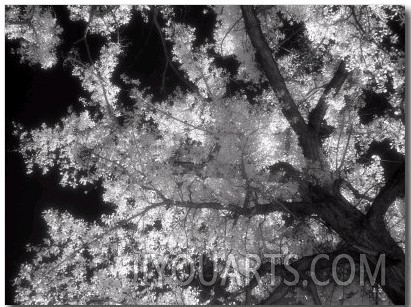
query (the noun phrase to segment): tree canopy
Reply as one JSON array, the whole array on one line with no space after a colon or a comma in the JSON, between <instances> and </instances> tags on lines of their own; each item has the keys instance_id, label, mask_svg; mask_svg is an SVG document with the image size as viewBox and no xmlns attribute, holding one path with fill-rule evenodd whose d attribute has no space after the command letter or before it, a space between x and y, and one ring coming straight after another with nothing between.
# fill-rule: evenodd
<instances>
[{"instance_id":1,"label":"tree canopy","mask_svg":"<svg viewBox=\"0 0 411 307\"><path fill-rule=\"evenodd\" d=\"M405 90L404 7L393 6L207 6L198 11L210 20L208 37L199 35L200 22L182 18L181 7L161 6L75 6L67 6L71 22L83 24L85 30L67 53L61 52L62 34L71 28L62 28L51 6L6 6L6 38L19 42L15 54L34 69L48 69L63 64L81 83L84 92L57 124L44 123L36 129L29 130L16 122L15 131L29 173L37 168L46 173L55 167L60 171L60 185L76 188L80 185L101 185L104 189L103 200L115 210L92 224L67 213L49 209L43 213L49 232L41 245L27 247L34 254L31 262L23 264L15 281L17 301L24 304L205 304L342 303L355 304L384 303L405 304L405 202ZM163 53L164 71L157 74L157 89L140 81L138 71L126 70L124 62L137 38L128 36L132 22L146 23L158 37ZM329 255L329 260L319 261L316 274L324 278L329 274L333 260L340 254L352 255L356 265L355 281L345 287L332 281L324 286L315 285L310 275L311 261L317 254ZM385 279L378 273L375 284L360 285L358 264L363 253L372 269L377 269L380 254L386 256ZM136 259L149 253L176 261L176 273L171 275L169 266L164 266L165 281L158 274L162 262L155 257L147 258L146 275L136 271ZM296 285L287 284L294 279L283 263L263 256L269 254L295 254L297 259L290 259L291 266L301 275ZM189 281L189 257L210 281L215 274L217 281L209 285L201 281L198 272ZM251 267L259 267L254 274L245 271L248 254L260 255L261 263L253 259ZM342 261L338 268L342 280L347 263ZM274 280L269 279L273 267L277 270ZM187 261L177 261L183 253Z\"/></svg>"}]
</instances>

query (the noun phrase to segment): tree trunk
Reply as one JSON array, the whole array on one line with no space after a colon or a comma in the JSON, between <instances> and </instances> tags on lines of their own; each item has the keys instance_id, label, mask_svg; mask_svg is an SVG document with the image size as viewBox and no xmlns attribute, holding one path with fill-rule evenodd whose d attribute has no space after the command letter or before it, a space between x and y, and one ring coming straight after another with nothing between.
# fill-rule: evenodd
<instances>
[{"instance_id":1,"label":"tree trunk","mask_svg":"<svg viewBox=\"0 0 411 307\"><path fill-rule=\"evenodd\" d=\"M386 277L385 284L382 288L394 304L399 305L405 305L405 256L404 258L394 263L386 263L385 271Z\"/></svg>"},{"instance_id":2,"label":"tree trunk","mask_svg":"<svg viewBox=\"0 0 411 307\"><path fill-rule=\"evenodd\" d=\"M375 247L373 250L378 252L378 256L367 254L367 259L371 269L372 273L374 273L380 255L385 255L385 265L380 268L377 277L377 282L382 288L394 304L405 305L405 255L403 251L392 238L387 230L386 231L385 225L381 225L380 229L368 229L364 231L359 240L363 246ZM381 270L385 270L385 277L382 281Z\"/></svg>"},{"instance_id":3,"label":"tree trunk","mask_svg":"<svg viewBox=\"0 0 411 307\"><path fill-rule=\"evenodd\" d=\"M317 213L320 218L357 252L365 254L372 273L373 274L379 259L380 255L385 255L385 265L380 268L376 280L394 304L405 304L405 255L402 249L391 236L383 221L378 224L372 224L366 219L365 215L359 214L354 207L344 200L341 196L333 194L318 187L314 187L309 193L313 195L312 200L317 203ZM385 270L385 280L381 280L381 270Z\"/></svg>"},{"instance_id":4,"label":"tree trunk","mask_svg":"<svg viewBox=\"0 0 411 307\"><path fill-rule=\"evenodd\" d=\"M384 254L386 258L385 274L387 278L385 284L381 282L381 274L377 277L377 281L395 304L405 304L405 256L403 251L391 237L383 221L384 215L392 202L403 194L405 179L405 161L403 167L385 185L375 199L369 212L365 215L341 196L338 183L309 184L307 191L303 191L304 200L312 205L312 210L329 228L333 230L349 245L355 250L366 255L373 274L380 255ZM307 125L290 93L282 76L261 28L259 20L252 6L241 6L242 13L247 33L256 52L256 57L260 62L263 70L278 100L282 112L297 136L304 155L308 163L318 162L327 169L327 162L323 158L323 151L318 132L327 108L326 95L332 88L338 92L348 75L344 62L340 62L332 79L326 88L325 92L311 114L309 124Z\"/></svg>"}]
</instances>

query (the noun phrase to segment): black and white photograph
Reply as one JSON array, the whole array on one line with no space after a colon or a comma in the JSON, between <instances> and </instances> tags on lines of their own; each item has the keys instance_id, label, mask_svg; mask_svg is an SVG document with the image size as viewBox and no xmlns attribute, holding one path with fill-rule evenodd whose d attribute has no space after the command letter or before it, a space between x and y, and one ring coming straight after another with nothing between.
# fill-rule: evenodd
<instances>
[{"instance_id":1,"label":"black and white photograph","mask_svg":"<svg viewBox=\"0 0 411 307\"><path fill-rule=\"evenodd\" d=\"M407 305L409 261L407 240L406 145L408 121L406 99L406 10L404 5L251 5L200 4L190 5L102 5L3 5L4 31L4 209L4 304L18 305Z\"/></svg>"}]
</instances>

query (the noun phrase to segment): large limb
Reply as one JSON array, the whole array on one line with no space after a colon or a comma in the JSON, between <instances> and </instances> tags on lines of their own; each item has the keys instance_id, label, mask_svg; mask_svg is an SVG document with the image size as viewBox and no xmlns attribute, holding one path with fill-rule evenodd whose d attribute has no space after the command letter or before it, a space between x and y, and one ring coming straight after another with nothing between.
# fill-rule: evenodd
<instances>
[{"instance_id":1,"label":"large limb","mask_svg":"<svg viewBox=\"0 0 411 307\"><path fill-rule=\"evenodd\" d=\"M287 202L279 200L275 200L269 203L265 204L261 204L250 207L243 207L242 204L233 204L225 205L221 203L217 202L201 202L177 201L169 199L164 199L162 203L157 203L157 205L162 205L172 207L188 208L197 209L209 209L223 211L227 211L232 213L236 215L242 216L249 217L257 215L263 215L275 212L280 212L291 213L296 216L302 217L311 215L313 211L312 205L308 203L294 202Z\"/></svg>"},{"instance_id":2,"label":"large limb","mask_svg":"<svg viewBox=\"0 0 411 307\"><path fill-rule=\"evenodd\" d=\"M403 162L399 168L398 171L393 174L382 188L374 200L369 210L366 215L366 221L370 224L376 226L382 224L384 216L389 207L394 200L398 197L403 197L405 190L405 162Z\"/></svg>"},{"instance_id":3,"label":"large limb","mask_svg":"<svg viewBox=\"0 0 411 307\"><path fill-rule=\"evenodd\" d=\"M405 257L401 249L392 239L384 227L377 227L380 231L367 227L366 221L380 221L391 203L403 189L401 188L404 169L381 191L368 214L367 218L339 195L328 188L317 186L311 186L309 193L311 202L315 208L315 213L332 229L343 239L351 244L359 246L362 250L366 250L367 257L376 253L388 254L396 263L391 266L386 267L392 278L383 288L393 302L397 304L403 304L405 299L404 293L405 285ZM287 88L262 32L253 7L249 6L241 6L247 33L255 49L267 78L279 101L282 112L297 135L304 155L307 160L323 162L321 151L321 145L317 134L313 128L306 124L298 110Z\"/></svg>"},{"instance_id":4,"label":"large limb","mask_svg":"<svg viewBox=\"0 0 411 307\"><path fill-rule=\"evenodd\" d=\"M241 6L243 16L247 33L256 51L256 53L261 63L261 66L269 82L279 101L282 112L292 128L296 132L305 157L312 161L318 161L321 156L319 143L312 129L309 129L309 127L301 115L290 93L280 72L277 64L272 55L272 53L265 39L260 26L259 21L252 6Z\"/></svg>"},{"instance_id":5,"label":"large limb","mask_svg":"<svg viewBox=\"0 0 411 307\"><path fill-rule=\"evenodd\" d=\"M285 82L273 57L260 26L259 21L252 6L241 6L242 11L247 33L255 49L263 70L268 80L280 103L281 110L292 128L297 135L304 155L307 160L321 163L326 163L322 157L322 150L320 141L314 129L305 122L287 88ZM363 214L358 210L353 208L351 204L345 202L336 195L328 188L312 187L309 192L309 196L316 208L316 212L323 221L328 224L344 239L350 241L355 238L352 233L358 226ZM335 77L328 86L330 90L338 87L341 83L343 78Z\"/></svg>"}]
</instances>

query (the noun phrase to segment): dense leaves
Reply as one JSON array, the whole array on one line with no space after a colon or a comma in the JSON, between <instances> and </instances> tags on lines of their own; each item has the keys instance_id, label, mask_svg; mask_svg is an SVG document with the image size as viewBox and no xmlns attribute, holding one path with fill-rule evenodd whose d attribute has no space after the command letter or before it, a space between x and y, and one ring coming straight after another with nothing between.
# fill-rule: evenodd
<instances>
[{"instance_id":1,"label":"dense leaves","mask_svg":"<svg viewBox=\"0 0 411 307\"><path fill-rule=\"evenodd\" d=\"M50 232L42 245L28 248L35 252L32 262L24 264L16 281L17 299L22 304L59 304L242 303L281 302L366 304L403 301L404 277L404 210L403 175L387 179L381 157L377 152L369 160L362 159L369 151L372 143L388 140L392 151L405 155L404 103L405 81L405 58L401 39L390 24L394 19L398 27L403 27L404 11L402 7L370 6L336 6L204 7L203 14L216 16L212 37L199 44L195 25L182 21L178 8L135 6L69 6L70 20L85 23L85 31L70 53L58 60L56 51L61 30L51 8L14 6L6 9L6 36L21 43L17 51L23 61L46 68L64 64L81 83L85 93L79 100L81 112L70 111L55 127L44 123L40 128L28 131L16 123L16 133L21 139L20 149L30 173L36 166L45 173L55 166L60 170L62 186L101 184L104 188L103 200L116 210L92 225L65 213L49 210L43 213ZM385 253L400 264L393 286L359 286L358 274L350 286L343 287L332 282L327 286L284 286L282 273L271 283L267 271L261 269L262 281L256 284L244 270L247 254L296 254L300 258L320 253L330 253L341 249L352 254L367 251L371 261L376 254ZM152 89L143 87L139 79L119 70L132 42L123 36L131 19L136 16L146 23L153 23L160 36L166 62L162 85L168 68L172 70L182 85L170 91L162 101L157 101ZM136 256L148 253L171 257L184 254L197 260L205 254L217 260L213 265L220 281L229 272L229 282L223 285L202 286L197 275L188 285L181 285L175 280L147 285L141 283L142 277L136 273ZM388 108L365 121L360 118L369 103L366 92L382 95ZM89 50L88 37L100 35L104 42L100 50ZM154 258L149 261L149 280L157 278ZM181 264L176 267L180 276L187 276L187 267ZM127 94L133 106L125 105L120 97ZM79 44L85 44L86 53L77 50ZM380 205L384 199L393 205ZM330 266L320 271L326 275ZM212 275L213 269L203 269ZM233 268L226 272L227 263Z\"/></svg>"}]
</instances>

